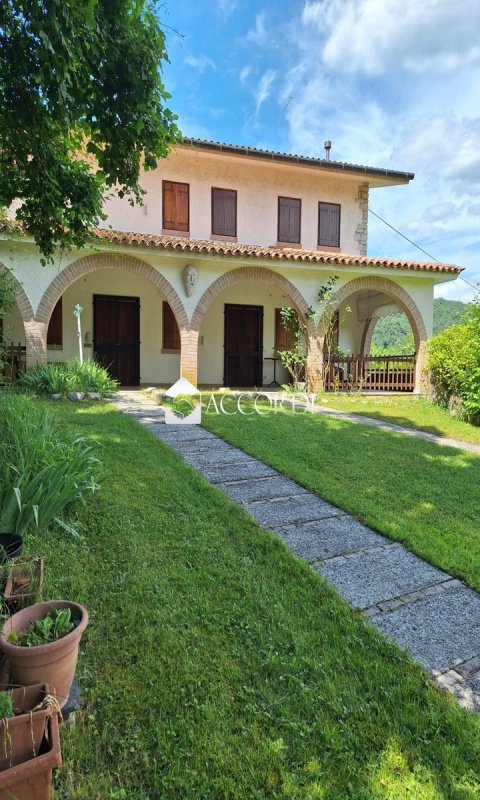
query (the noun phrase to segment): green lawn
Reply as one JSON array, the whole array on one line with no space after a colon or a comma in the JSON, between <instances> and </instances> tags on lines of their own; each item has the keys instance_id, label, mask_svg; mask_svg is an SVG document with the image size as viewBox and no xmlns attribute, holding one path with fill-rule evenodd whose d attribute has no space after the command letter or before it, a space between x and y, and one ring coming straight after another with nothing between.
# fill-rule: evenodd
<instances>
[{"instance_id":1,"label":"green lawn","mask_svg":"<svg viewBox=\"0 0 480 800\"><path fill-rule=\"evenodd\" d=\"M55 782L55 800L153 800L170 797L185 800L249 800L275 798L287 800L413 800L472 800L479 796L480 722L430 685L423 671L352 611L307 566L294 559L280 540L262 531L242 511L181 462L180 458L129 418L108 406L76 406L60 403L54 407L61 423L98 438L104 470L103 489L70 516L85 537L82 544L57 531L30 538L28 550L46 556L46 597L75 599L86 605L92 617L84 639L77 673L85 708L73 725L62 728L63 766Z\"/></svg>"},{"instance_id":2,"label":"green lawn","mask_svg":"<svg viewBox=\"0 0 480 800\"><path fill-rule=\"evenodd\" d=\"M319 395L317 403L323 406L353 413L412 428L418 428L434 434L480 445L480 428L452 417L447 410L436 405L421 397L409 395L401 396L369 395L353 393L329 393Z\"/></svg>"},{"instance_id":3,"label":"green lawn","mask_svg":"<svg viewBox=\"0 0 480 800\"><path fill-rule=\"evenodd\" d=\"M310 413L220 416L213 413L203 415L205 426L348 512L369 526L402 543L433 564L466 581L480 591L480 456L405 436Z\"/></svg>"}]
</instances>

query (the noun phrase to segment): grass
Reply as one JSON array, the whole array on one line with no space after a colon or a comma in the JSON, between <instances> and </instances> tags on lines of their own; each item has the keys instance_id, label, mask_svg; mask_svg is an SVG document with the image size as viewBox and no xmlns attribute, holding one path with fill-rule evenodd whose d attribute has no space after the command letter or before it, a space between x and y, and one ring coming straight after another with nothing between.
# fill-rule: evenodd
<instances>
[{"instance_id":1,"label":"grass","mask_svg":"<svg viewBox=\"0 0 480 800\"><path fill-rule=\"evenodd\" d=\"M421 397L409 395L401 396L377 396L354 393L329 393L320 395L317 401L318 405L353 413L412 428L417 428L437 435L454 438L462 441L480 445L480 428L451 416L448 410L438 406Z\"/></svg>"},{"instance_id":2,"label":"grass","mask_svg":"<svg viewBox=\"0 0 480 800\"><path fill-rule=\"evenodd\" d=\"M405 545L431 563L466 581L475 589L480 590L480 459L477 455L397 434L315 414L291 413L218 416L212 412L203 416L206 427L348 512L372 528Z\"/></svg>"},{"instance_id":3,"label":"grass","mask_svg":"<svg viewBox=\"0 0 480 800\"><path fill-rule=\"evenodd\" d=\"M46 556L45 597L76 599L87 606L92 619L84 637L77 674L85 707L73 726L62 729L63 766L55 781L55 800L151 800L163 798L189 800L378 800L472 800L479 797L480 722L430 685L423 671L352 611L308 567L295 559L279 539L260 530L247 515L182 463L179 457L135 422L106 405L76 406L60 403L54 408L64 426L98 438L105 471L102 489L70 521L85 534L83 544L56 533L30 538L29 553Z\"/></svg>"}]
</instances>

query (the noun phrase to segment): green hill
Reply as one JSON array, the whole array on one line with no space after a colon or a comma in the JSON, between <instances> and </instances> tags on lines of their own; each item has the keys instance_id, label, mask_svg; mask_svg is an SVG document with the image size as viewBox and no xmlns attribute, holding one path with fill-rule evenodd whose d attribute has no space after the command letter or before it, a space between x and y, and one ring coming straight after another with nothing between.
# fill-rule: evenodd
<instances>
[{"instance_id":1,"label":"green hill","mask_svg":"<svg viewBox=\"0 0 480 800\"><path fill-rule=\"evenodd\" d=\"M412 332L406 315L402 312L380 318L375 327L371 350L372 355L391 354L412 354L415 350ZM467 305L460 301L447 300L443 298L436 298L434 302L433 331L436 334L459 322L466 311Z\"/></svg>"}]
</instances>

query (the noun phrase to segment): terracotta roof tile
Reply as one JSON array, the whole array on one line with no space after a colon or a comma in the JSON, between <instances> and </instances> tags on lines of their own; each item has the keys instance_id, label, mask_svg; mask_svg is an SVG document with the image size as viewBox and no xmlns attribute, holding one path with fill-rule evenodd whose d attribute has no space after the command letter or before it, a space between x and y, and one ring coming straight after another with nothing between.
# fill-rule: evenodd
<instances>
[{"instance_id":1,"label":"terracotta roof tile","mask_svg":"<svg viewBox=\"0 0 480 800\"><path fill-rule=\"evenodd\" d=\"M113 243L155 248L166 250L179 250L189 253L236 256L274 261L285 261L303 263L326 264L337 266L390 268L408 270L458 274L463 268L455 265L432 262L421 262L328 252L317 250L310 250L272 246L249 245L222 241L197 240L173 236L121 232L103 229L98 229L91 232L99 239Z\"/></svg>"},{"instance_id":2,"label":"terracotta roof tile","mask_svg":"<svg viewBox=\"0 0 480 800\"><path fill-rule=\"evenodd\" d=\"M115 231L108 229L93 229L92 238L118 245L145 247L166 250L182 251L188 253L208 254L222 256L238 256L244 259L254 259L331 265L337 267L370 267L439 273L458 274L464 269L456 265L433 262L417 262L408 260L394 259L310 250L272 246L251 245L221 241L199 240L174 236ZM22 233L22 227L15 221L0 222L0 233Z\"/></svg>"}]
</instances>

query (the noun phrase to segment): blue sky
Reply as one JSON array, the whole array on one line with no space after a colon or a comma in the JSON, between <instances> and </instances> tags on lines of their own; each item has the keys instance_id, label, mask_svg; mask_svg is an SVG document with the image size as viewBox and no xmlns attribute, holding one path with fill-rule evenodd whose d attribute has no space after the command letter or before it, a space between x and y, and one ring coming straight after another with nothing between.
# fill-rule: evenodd
<instances>
[{"instance_id":1,"label":"blue sky","mask_svg":"<svg viewBox=\"0 0 480 800\"><path fill-rule=\"evenodd\" d=\"M416 178L409 186L372 190L370 207L439 260L467 267L463 276L473 284L480 282L480 3L476 0L326 0L168 0L161 13L162 22L182 35L167 28L167 46L171 63L164 68L165 85L172 95L169 105L179 116L179 125L185 135L322 157L324 139L332 139L332 159L415 172ZM428 260L417 250L370 215L369 254ZM475 290L460 281L441 287L438 294L457 299L470 300ZM290 97L288 111L282 111Z\"/></svg>"}]
</instances>

